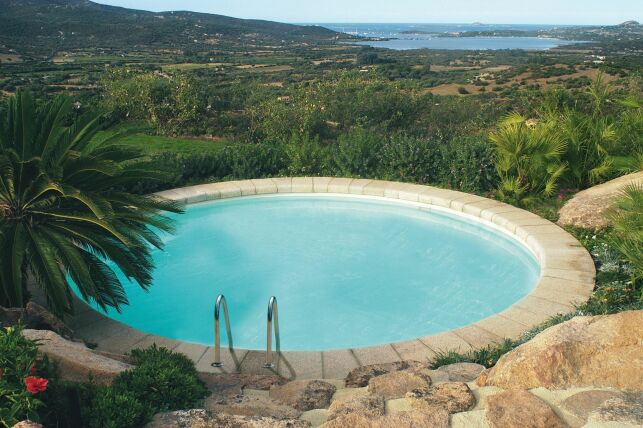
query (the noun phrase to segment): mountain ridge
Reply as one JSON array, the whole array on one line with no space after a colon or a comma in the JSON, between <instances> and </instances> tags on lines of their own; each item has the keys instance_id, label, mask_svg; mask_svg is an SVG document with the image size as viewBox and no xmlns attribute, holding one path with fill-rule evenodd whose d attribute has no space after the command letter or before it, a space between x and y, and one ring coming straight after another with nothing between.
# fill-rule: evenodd
<instances>
[{"instance_id":1,"label":"mountain ridge","mask_svg":"<svg viewBox=\"0 0 643 428\"><path fill-rule=\"evenodd\" d=\"M2 0L8 2L0 10L0 44L24 54L39 55L51 55L58 51L67 49L98 48L118 49L130 47L189 48L196 45L247 44L318 43L327 43L337 38L340 33L321 27L297 25L261 20L241 19L222 15L183 11L153 12L100 4L87 0Z\"/></svg>"}]
</instances>

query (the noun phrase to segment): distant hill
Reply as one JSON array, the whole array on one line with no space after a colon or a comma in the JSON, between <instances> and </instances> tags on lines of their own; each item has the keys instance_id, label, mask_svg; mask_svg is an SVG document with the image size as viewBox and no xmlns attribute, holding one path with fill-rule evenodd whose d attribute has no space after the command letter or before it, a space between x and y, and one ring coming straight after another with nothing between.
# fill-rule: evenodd
<instances>
[{"instance_id":1,"label":"distant hill","mask_svg":"<svg viewBox=\"0 0 643 428\"><path fill-rule=\"evenodd\" d=\"M631 21L626 21L618 25L621 26L628 27L635 26L639 26L640 24L639 22L634 20L629 20Z\"/></svg>"},{"instance_id":2,"label":"distant hill","mask_svg":"<svg viewBox=\"0 0 643 428\"><path fill-rule=\"evenodd\" d=\"M180 11L158 13L104 5L85 0L0 0L0 44L9 49L15 49L18 53L30 55L52 55L59 50L90 48L94 47L114 49L144 47L173 48L186 48L198 45L210 45L214 48L240 44L247 46L255 44L260 45L288 43L323 43L334 39L340 34L322 27L293 25L267 21L238 19L220 15Z\"/></svg>"}]
</instances>

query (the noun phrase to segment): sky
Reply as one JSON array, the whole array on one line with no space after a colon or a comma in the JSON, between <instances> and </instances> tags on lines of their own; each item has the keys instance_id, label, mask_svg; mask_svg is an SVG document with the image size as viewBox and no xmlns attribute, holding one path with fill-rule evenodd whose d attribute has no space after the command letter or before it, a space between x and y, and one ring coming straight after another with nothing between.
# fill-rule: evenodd
<instances>
[{"instance_id":1,"label":"sky","mask_svg":"<svg viewBox=\"0 0 643 428\"><path fill-rule=\"evenodd\" d=\"M153 11L187 10L225 15L242 18L262 19L295 23L340 23L344 22L385 23L465 23L478 22L499 24L616 24L629 20L643 20L643 0L427 0L155 0L94 0L100 3Z\"/></svg>"}]
</instances>

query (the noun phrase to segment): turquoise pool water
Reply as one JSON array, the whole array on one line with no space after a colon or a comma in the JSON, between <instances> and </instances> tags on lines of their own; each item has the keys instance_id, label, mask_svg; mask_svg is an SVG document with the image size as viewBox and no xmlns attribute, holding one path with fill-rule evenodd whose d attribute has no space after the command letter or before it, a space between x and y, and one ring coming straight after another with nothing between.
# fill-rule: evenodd
<instances>
[{"instance_id":1,"label":"turquoise pool water","mask_svg":"<svg viewBox=\"0 0 643 428\"><path fill-rule=\"evenodd\" d=\"M278 195L274 196L240 198L190 205L184 215L177 216L178 226L176 235L165 237L166 250L154 254L156 265L154 286L147 293L134 284L126 285L130 304L121 314L110 310L109 316L148 333L193 342L211 345L213 341L213 307L216 296L222 292L227 298L235 348L265 349L267 304L271 294L278 298L282 350L320 350L361 347L421 337L472 323L507 308L533 290L539 276L539 267L535 259L524 247L502 233L463 218L392 201L329 195ZM227 339L222 325L223 343Z\"/></svg>"}]
</instances>

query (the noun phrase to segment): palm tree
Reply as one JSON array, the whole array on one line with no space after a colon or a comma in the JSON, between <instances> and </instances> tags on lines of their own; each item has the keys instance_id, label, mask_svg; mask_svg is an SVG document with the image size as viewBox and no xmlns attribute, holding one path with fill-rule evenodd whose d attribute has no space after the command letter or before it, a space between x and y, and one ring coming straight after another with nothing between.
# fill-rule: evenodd
<instances>
[{"instance_id":1,"label":"palm tree","mask_svg":"<svg viewBox=\"0 0 643 428\"><path fill-rule=\"evenodd\" d=\"M613 231L611 239L611 245L619 251L630 263L630 270L632 277L632 285L635 290L639 290L640 297L643 301L643 185L631 184L624 188L619 196L614 202L613 206L609 214L610 219L613 224Z\"/></svg>"},{"instance_id":2,"label":"palm tree","mask_svg":"<svg viewBox=\"0 0 643 428\"><path fill-rule=\"evenodd\" d=\"M489 135L490 141L495 145L496 153L496 168L501 180L497 195L502 199L513 203L522 204L527 203L532 196L539 195L551 196L557 189L560 178L566 170L568 166L560 159L565 152L566 146L564 141L555 129L555 122L543 121L531 121L517 113L513 113L506 116L499 124L498 129Z\"/></svg>"},{"instance_id":3,"label":"palm tree","mask_svg":"<svg viewBox=\"0 0 643 428\"><path fill-rule=\"evenodd\" d=\"M51 309L59 315L73 311L71 281L75 284L85 300L94 301L102 308L113 307L117 309L128 302L125 291L115 271L119 271L145 289L151 285L153 264L151 256L152 247L163 248L158 232L172 232L172 222L164 212L181 212L177 204L154 197L131 194L127 189L141 180L161 180L165 174L155 171L138 153L118 143L123 134L117 132L101 141L95 136L107 122L104 114L90 113L75 117L69 97L61 96L39 107L28 92L21 91L9 99L6 108L0 115L0 306L23 306L27 297L27 281L42 289Z\"/></svg>"}]
</instances>

